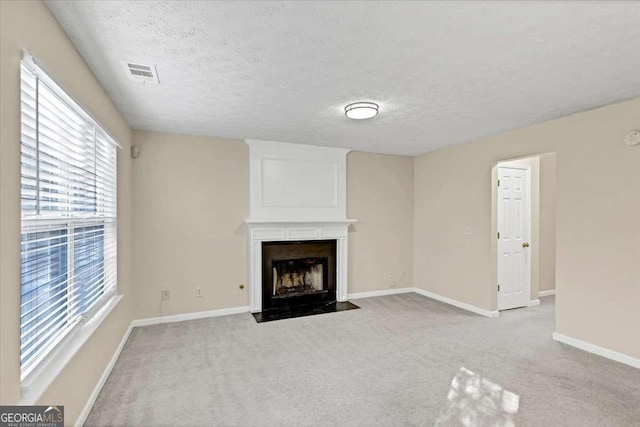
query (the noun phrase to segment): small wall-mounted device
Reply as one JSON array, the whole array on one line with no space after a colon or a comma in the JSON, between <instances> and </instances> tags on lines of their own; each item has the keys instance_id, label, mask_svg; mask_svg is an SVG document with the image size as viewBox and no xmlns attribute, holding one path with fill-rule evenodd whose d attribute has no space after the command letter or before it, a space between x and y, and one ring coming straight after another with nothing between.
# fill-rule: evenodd
<instances>
[{"instance_id":1,"label":"small wall-mounted device","mask_svg":"<svg viewBox=\"0 0 640 427\"><path fill-rule=\"evenodd\" d=\"M131 157L134 159L138 158L140 154L140 147L136 146L131 146Z\"/></svg>"},{"instance_id":2,"label":"small wall-mounted device","mask_svg":"<svg viewBox=\"0 0 640 427\"><path fill-rule=\"evenodd\" d=\"M630 132L628 135L626 135L624 139L624 143L628 146L634 146L640 144L640 130Z\"/></svg>"}]
</instances>

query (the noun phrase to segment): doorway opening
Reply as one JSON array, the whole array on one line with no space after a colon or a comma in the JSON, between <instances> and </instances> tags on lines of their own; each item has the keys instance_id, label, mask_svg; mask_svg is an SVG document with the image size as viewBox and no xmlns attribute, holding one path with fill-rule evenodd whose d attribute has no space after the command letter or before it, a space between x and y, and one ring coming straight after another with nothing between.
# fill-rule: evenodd
<instances>
[{"instance_id":1,"label":"doorway opening","mask_svg":"<svg viewBox=\"0 0 640 427\"><path fill-rule=\"evenodd\" d=\"M555 295L555 215L556 191L556 153L548 153L522 158L505 160L496 163L492 171L492 229L495 237L493 247L496 289L494 303L498 311L540 305L540 296Z\"/></svg>"},{"instance_id":2,"label":"doorway opening","mask_svg":"<svg viewBox=\"0 0 640 427\"><path fill-rule=\"evenodd\" d=\"M531 228L531 165L514 162L504 162L498 164L498 204L497 208L498 226L498 310L503 310L528 306L530 302L531 288L531 256L530 252Z\"/></svg>"}]
</instances>

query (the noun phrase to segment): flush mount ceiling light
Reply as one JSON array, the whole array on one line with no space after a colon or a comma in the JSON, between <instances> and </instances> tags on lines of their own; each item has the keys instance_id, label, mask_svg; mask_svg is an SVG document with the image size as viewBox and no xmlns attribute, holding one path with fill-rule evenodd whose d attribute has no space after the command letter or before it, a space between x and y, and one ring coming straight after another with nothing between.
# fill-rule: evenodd
<instances>
[{"instance_id":1,"label":"flush mount ceiling light","mask_svg":"<svg viewBox=\"0 0 640 427\"><path fill-rule=\"evenodd\" d=\"M372 102L356 102L350 104L345 107L345 114L348 118L357 120L368 119L378 115L379 105Z\"/></svg>"}]
</instances>

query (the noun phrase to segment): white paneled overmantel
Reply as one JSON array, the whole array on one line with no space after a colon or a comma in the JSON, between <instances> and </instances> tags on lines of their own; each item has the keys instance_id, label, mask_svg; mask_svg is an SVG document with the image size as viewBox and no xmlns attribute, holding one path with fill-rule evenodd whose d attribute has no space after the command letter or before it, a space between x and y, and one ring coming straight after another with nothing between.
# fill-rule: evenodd
<instances>
[{"instance_id":1,"label":"white paneled overmantel","mask_svg":"<svg viewBox=\"0 0 640 427\"><path fill-rule=\"evenodd\" d=\"M250 150L250 218L246 220L249 231L249 289L251 310L259 313L262 309L262 243L273 241L324 240L336 240L336 296L339 301L346 301L348 292L348 227L355 221L346 217L346 156L350 150L266 141L247 140Z\"/></svg>"},{"instance_id":2,"label":"white paneled overmantel","mask_svg":"<svg viewBox=\"0 0 640 427\"><path fill-rule=\"evenodd\" d=\"M346 157L349 149L322 147L266 141L246 140L250 148L250 220L298 221L303 220L337 220L346 219Z\"/></svg>"}]
</instances>

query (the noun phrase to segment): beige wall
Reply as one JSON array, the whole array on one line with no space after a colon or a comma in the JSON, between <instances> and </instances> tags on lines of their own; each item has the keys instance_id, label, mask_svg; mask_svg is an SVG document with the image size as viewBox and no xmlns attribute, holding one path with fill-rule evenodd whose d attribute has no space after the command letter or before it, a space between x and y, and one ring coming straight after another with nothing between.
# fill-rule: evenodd
<instances>
[{"instance_id":1,"label":"beige wall","mask_svg":"<svg viewBox=\"0 0 640 427\"><path fill-rule=\"evenodd\" d=\"M29 49L61 86L93 115L124 147L118 158L118 200L119 204L118 245L119 264L118 287L124 297L91 338L75 356L40 399L39 404L64 404L67 424L74 422L120 341L132 317L132 307L130 269L130 223L131 195L130 186L131 164L129 155L130 129L50 12L42 2L4 2L0 3L0 264L0 403L13 404L20 402L19 334L20 242L20 109L19 68L21 49Z\"/></svg>"},{"instance_id":2,"label":"beige wall","mask_svg":"<svg viewBox=\"0 0 640 427\"><path fill-rule=\"evenodd\" d=\"M135 318L144 318L248 305L247 290L238 290L239 283L246 284L248 269L246 229L243 222L248 215L249 168L248 148L243 141L139 131L134 131L133 142L142 149L140 157L134 160L134 252ZM350 229L349 293L362 292L408 286L412 286L413 158L352 152L348 156L348 216L360 221ZM161 302L161 290L170 290L170 301ZM203 288L204 297L195 297L197 287Z\"/></svg>"},{"instance_id":3,"label":"beige wall","mask_svg":"<svg viewBox=\"0 0 640 427\"><path fill-rule=\"evenodd\" d=\"M349 293L363 292L413 286L413 158L409 157L381 155L358 152L352 152L348 154L347 175L347 205L348 217L359 221L350 228L349 241ZM389 277L391 271L393 278Z\"/></svg>"},{"instance_id":4,"label":"beige wall","mask_svg":"<svg viewBox=\"0 0 640 427\"><path fill-rule=\"evenodd\" d=\"M640 148L624 146L623 135L640 126L640 99L635 99L431 153L415 158L414 225L414 278L417 287L489 310L496 310L494 258L495 237L491 224L491 168L498 161L552 152L557 152L556 279L557 300L556 331L563 334L636 357L640 357L640 340L635 340L629 326L640 322L636 304L640 297L640 221L640 198L637 193L640 179ZM466 224L474 228L473 236L462 236L459 229Z\"/></svg>"},{"instance_id":5,"label":"beige wall","mask_svg":"<svg viewBox=\"0 0 640 427\"><path fill-rule=\"evenodd\" d=\"M135 312L136 318L156 317L162 315L186 313L248 305L247 288L241 291L238 285L247 281L247 236L243 221L248 215L248 194L249 182L248 147L243 141L138 131L134 131L133 141L141 150L140 157L134 160L134 250ZM161 290L170 290L170 299L161 303ZM197 287L203 288L204 297L196 297Z\"/></svg>"}]
</instances>

